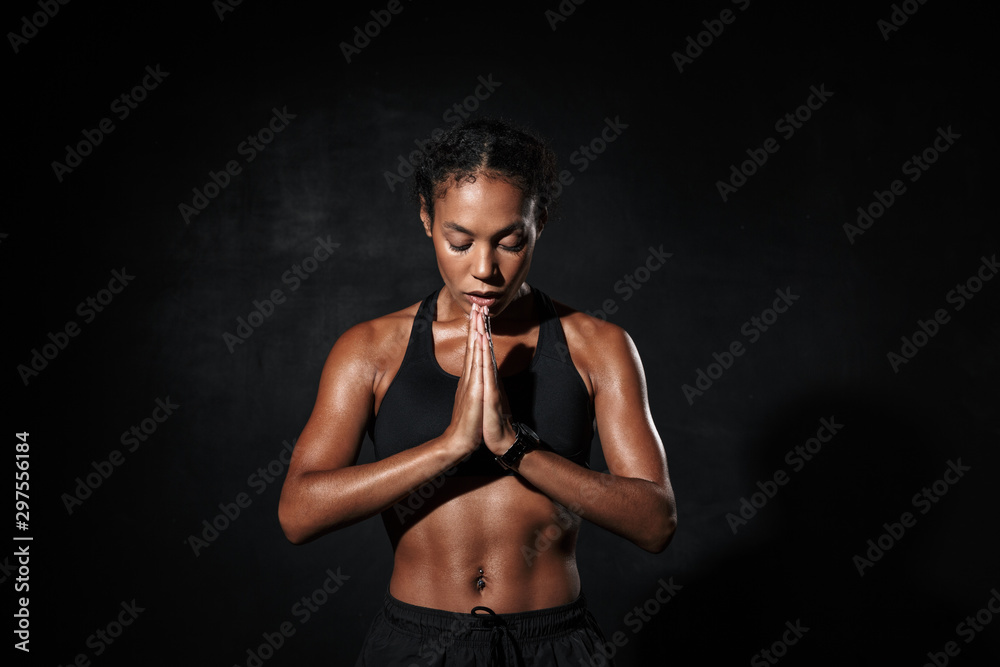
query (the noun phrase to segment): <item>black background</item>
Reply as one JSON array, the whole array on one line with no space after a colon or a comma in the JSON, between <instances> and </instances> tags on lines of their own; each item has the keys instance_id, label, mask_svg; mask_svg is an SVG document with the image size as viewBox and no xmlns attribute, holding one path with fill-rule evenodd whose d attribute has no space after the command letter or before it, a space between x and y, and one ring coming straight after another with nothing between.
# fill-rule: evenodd
<instances>
[{"instance_id":1,"label":"black background","mask_svg":"<svg viewBox=\"0 0 1000 667\"><path fill-rule=\"evenodd\" d=\"M745 10L722 0L651 7L590 0L552 28L545 14L559 3L490 8L410 2L348 64L340 47L385 3L246 2L220 17L212 3L68 3L15 53L7 42L7 210L0 231L0 262L4 271L5 438L30 431L30 530L30 552L31 655L14 651L18 664L70 664L81 652L95 664L241 664L285 620L297 630L265 665L350 665L389 580L392 552L376 518L298 548L286 543L275 516L283 473L262 488L247 480L297 436L310 413L324 355L348 326L415 303L440 284L433 253L402 186L388 187L385 175L436 128L450 127L443 113L475 92L480 75L501 83L477 109L528 124L549 138L573 178L537 249L530 281L564 303L592 312L614 299L610 320L628 329L644 360L652 412L666 449L679 508L680 528L668 551L654 556L588 523L578 545L584 589L607 636L621 631L618 664L745 664L782 637L787 620L810 628L780 663L812 665L921 665L952 640L961 650L953 665L997 664L999 618L968 642L955 626L984 608L999 580L996 525L997 395L1000 283L990 280L960 311L945 296L999 251L992 203L996 173L994 18L984 4L929 0L885 40L877 22L894 12L890 4L751 2ZM177 208L231 159L244 168L188 225ZM770 136L781 148L725 202L715 185ZM232 353L222 338L275 288L288 298ZM843 228L897 178L906 192L852 244ZM790 480L734 534L726 517L780 469ZM894 370L887 357L942 307L951 317L910 361ZM854 561L907 510L917 523L860 577ZM51 167L107 116L116 127L60 182ZM680 72L672 56L728 7L736 19ZM196 556L189 540L243 491L253 502ZM691 402L681 390L737 339L747 351ZM961 135L915 183L901 171L903 163L932 144L939 127ZM237 152L239 143L268 124L275 107L295 116L251 164ZM119 439L167 397L180 407L133 453ZM69 514L63 498L117 448L125 461ZM19 369L72 319L82 330L26 384ZM75 310L123 268L136 278L89 323ZM752 345L740 328L771 305L779 288L800 298ZM281 275L313 252L319 236L341 245L295 292ZM776 132L774 122L806 102L812 85L834 93L789 139ZM910 500L958 460L970 468L925 515ZM844 427L798 472L784 454L815 435L823 417ZM169 74L124 120L109 105L157 66ZM350 577L305 624L292 607L323 584L328 568ZM628 126L583 172L569 158L599 135L608 117ZM132 600L145 611L98 655L92 636ZM628 298L614 286L660 247L673 256ZM683 588L636 629L634 613L670 578ZM18 31L39 6L17 1L4 9L4 32ZM14 611L17 543L9 542L0 577Z\"/></svg>"}]
</instances>

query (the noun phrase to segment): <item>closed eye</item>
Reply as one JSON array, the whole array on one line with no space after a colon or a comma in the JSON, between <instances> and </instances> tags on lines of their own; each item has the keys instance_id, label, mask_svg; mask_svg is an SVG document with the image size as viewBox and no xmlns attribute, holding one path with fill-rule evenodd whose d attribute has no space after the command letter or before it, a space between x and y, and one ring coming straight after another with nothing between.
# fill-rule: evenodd
<instances>
[{"instance_id":1,"label":"closed eye","mask_svg":"<svg viewBox=\"0 0 1000 667\"><path fill-rule=\"evenodd\" d=\"M499 248L507 252L513 253L517 253L523 250L526 245L522 242L519 244L511 246L502 244L498 245ZM470 250L472 243L459 246L449 243L449 249L454 252L460 254L465 254Z\"/></svg>"}]
</instances>

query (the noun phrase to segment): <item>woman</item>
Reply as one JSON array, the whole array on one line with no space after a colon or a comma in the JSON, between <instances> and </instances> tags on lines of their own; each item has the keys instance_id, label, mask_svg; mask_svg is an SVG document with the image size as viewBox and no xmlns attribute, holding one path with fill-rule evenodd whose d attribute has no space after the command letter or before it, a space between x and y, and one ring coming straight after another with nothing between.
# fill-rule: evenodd
<instances>
[{"instance_id":1,"label":"woman","mask_svg":"<svg viewBox=\"0 0 1000 667\"><path fill-rule=\"evenodd\" d=\"M456 127L430 146L416 172L416 195L425 232L432 240L444 286L418 304L350 328L333 346L323 370L316 406L296 445L280 500L279 517L288 540L298 544L380 513L394 549L394 567L384 606L372 625L357 665L580 665L599 655L604 637L586 606L574 554L581 516L656 554L666 548L676 528L675 505L663 449L649 412L642 366L632 340L621 328L558 304L526 282L535 245L545 226L556 174L554 156L536 136L500 121L478 119ZM589 470L589 450L595 422L610 473ZM376 462L355 465L366 429L375 444Z\"/></svg>"}]
</instances>

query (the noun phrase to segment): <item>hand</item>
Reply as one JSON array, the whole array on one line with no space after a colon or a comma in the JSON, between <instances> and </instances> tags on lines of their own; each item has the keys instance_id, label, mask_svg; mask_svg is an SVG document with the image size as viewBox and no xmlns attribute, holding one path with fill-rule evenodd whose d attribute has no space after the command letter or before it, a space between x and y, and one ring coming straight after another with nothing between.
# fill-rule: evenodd
<instances>
[{"instance_id":1,"label":"hand","mask_svg":"<svg viewBox=\"0 0 1000 667\"><path fill-rule=\"evenodd\" d=\"M485 336L480 332L481 324L481 313L474 303L470 315L463 370L456 392L452 419L446 433L458 449L458 453L463 456L475 450L483 440L483 429L484 365L483 347Z\"/></svg>"},{"instance_id":2,"label":"hand","mask_svg":"<svg viewBox=\"0 0 1000 667\"><path fill-rule=\"evenodd\" d=\"M490 346L490 341L486 331L485 317L489 317L488 307L478 313L477 324L482 340L480 353L483 360L482 380L483 384L483 417L482 426L483 440L488 448L496 455L503 455L513 444L516 438L510 419L511 415L509 406Z\"/></svg>"}]
</instances>

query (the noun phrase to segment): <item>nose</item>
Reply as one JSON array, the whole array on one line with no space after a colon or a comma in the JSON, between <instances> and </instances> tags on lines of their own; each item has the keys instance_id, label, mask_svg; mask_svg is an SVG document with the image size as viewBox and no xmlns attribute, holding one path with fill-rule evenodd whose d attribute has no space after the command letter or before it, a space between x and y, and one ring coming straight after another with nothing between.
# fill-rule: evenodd
<instances>
[{"instance_id":1,"label":"nose","mask_svg":"<svg viewBox=\"0 0 1000 667\"><path fill-rule=\"evenodd\" d=\"M484 282L494 277L498 269L496 258L495 249L488 244L476 244L479 246L476 250L473 257L471 270L474 277Z\"/></svg>"}]
</instances>

